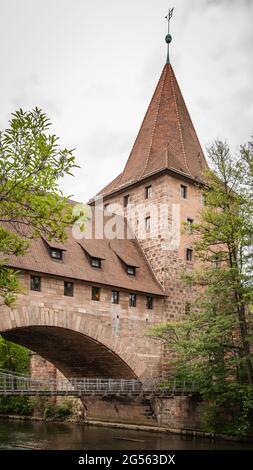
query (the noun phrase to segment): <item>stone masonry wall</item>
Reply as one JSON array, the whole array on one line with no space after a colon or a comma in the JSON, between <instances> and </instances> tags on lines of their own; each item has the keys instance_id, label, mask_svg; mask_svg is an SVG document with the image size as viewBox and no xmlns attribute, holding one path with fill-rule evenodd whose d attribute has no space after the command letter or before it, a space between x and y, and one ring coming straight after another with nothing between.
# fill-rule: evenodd
<instances>
[{"instance_id":1,"label":"stone masonry wall","mask_svg":"<svg viewBox=\"0 0 253 470\"><path fill-rule=\"evenodd\" d=\"M6 334L10 339L18 341L19 331L23 336L19 338L25 346L27 341L34 340L34 345L38 344L38 349L32 348L30 343L26 346L41 354L41 346L46 345L46 359L51 360L50 353L53 357L57 357L57 348L59 348L59 355L56 366L63 364L64 359L61 353L70 360L68 356L73 348L73 362L77 368L79 353L81 363L90 352L83 347L84 341L92 347L92 351L97 351L100 357L88 358L96 372L96 358L103 367L103 356L110 366L113 358L116 367L122 367L117 359L117 355L133 368L137 375L144 373L145 368L148 376L159 375L159 365L161 361L161 345L145 335L151 325L162 320L163 312L163 299L154 297L154 305L152 310L146 310L146 295L137 294L137 307L129 307L128 291L120 291L120 299L119 304L111 304L111 287L101 287L100 301L91 301L91 285L84 282L74 281L74 297L64 296L64 283L62 279L42 274L41 292L30 291L30 273L23 272L20 279L25 292L20 295L17 302L18 308L11 313L3 313L0 323L1 331L7 330ZM108 353L100 348L97 340L108 347ZM72 327L79 336L71 336ZM89 336L96 341L85 341ZM113 356L109 356L110 348L112 348ZM51 330L53 341L49 341ZM121 376L123 372L119 369ZM38 326L43 327L38 330ZM64 330L60 328L65 326Z\"/></svg>"},{"instance_id":2,"label":"stone masonry wall","mask_svg":"<svg viewBox=\"0 0 253 470\"><path fill-rule=\"evenodd\" d=\"M164 287L167 295L164 308L164 319L169 319L178 318L185 313L186 304L191 301L192 295L192 291L183 285L181 279L181 272L192 269L194 260L194 253L193 256L193 262L186 261L186 248L192 248L193 237L184 225L188 217L196 223L201 206L201 192L200 188L179 178L168 175L154 177L149 183L142 183L132 189L126 189L125 193L118 195L109 197L104 200L105 204L110 204L107 210L113 212L118 205L123 206L124 196L129 195L129 204L140 208L137 217L133 217L132 225L135 233L141 235L138 239L147 259L151 266L156 277ZM150 213L149 208L150 204L160 208L157 219L155 215L154 224L158 224L161 229L156 239L152 238L147 234L146 238L143 238L143 233L145 229L144 223L145 219ZM176 231L179 238L179 247L174 247L171 243L171 233ZM152 196L149 200L145 198L145 187L152 184ZM181 184L187 187L187 198L183 199L180 194ZM173 211L179 213L179 223L172 222L172 215ZM164 228L168 219L168 229ZM123 210L127 215L127 209ZM151 225L152 223L152 213L151 216Z\"/></svg>"},{"instance_id":3,"label":"stone masonry wall","mask_svg":"<svg viewBox=\"0 0 253 470\"><path fill-rule=\"evenodd\" d=\"M157 418L158 425L173 429L184 430L202 430L203 420L203 403L197 399L193 397L183 396L176 396L169 398L156 398L152 400L152 406Z\"/></svg>"}]
</instances>

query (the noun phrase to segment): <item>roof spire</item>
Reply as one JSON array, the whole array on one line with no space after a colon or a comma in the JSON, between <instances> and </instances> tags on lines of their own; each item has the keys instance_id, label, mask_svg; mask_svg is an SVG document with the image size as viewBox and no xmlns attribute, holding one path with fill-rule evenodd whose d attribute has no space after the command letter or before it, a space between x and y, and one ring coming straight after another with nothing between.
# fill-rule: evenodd
<instances>
[{"instance_id":1,"label":"roof spire","mask_svg":"<svg viewBox=\"0 0 253 470\"><path fill-rule=\"evenodd\" d=\"M170 64L169 51L169 46L172 40L172 37L170 33L170 21L172 17L174 9L174 7L170 9L169 8L168 14L165 18L167 19L168 23L168 33L165 38L165 40L167 44L167 58L166 63Z\"/></svg>"}]
</instances>

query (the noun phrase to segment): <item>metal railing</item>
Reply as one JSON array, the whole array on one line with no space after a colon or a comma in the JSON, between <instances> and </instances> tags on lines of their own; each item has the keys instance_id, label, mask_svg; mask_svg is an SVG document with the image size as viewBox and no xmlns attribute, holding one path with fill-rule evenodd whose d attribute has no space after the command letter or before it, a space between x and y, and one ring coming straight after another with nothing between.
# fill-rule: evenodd
<instances>
[{"instance_id":1,"label":"metal railing","mask_svg":"<svg viewBox=\"0 0 253 470\"><path fill-rule=\"evenodd\" d=\"M127 395L128 394L139 394L142 387L141 381L134 379L130 380L105 378L56 378L56 379L48 377L32 377L9 373L0 372L0 395L61 395L76 396L96 394L96 395L113 394Z\"/></svg>"},{"instance_id":2,"label":"metal railing","mask_svg":"<svg viewBox=\"0 0 253 470\"><path fill-rule=\"evenodd\" d=\"M148 379L142 382L137 379L128 379L96 378L64 378L36 377L27 376L0 369L0 395L7 395L11 396L20 395L43 395L64 396L101 395L132 395L149 394L166 396L171 395L197 393L194 384L183 381L180 382L175 379L161 383L161 379Z\"/></svg>"}]
</instances>

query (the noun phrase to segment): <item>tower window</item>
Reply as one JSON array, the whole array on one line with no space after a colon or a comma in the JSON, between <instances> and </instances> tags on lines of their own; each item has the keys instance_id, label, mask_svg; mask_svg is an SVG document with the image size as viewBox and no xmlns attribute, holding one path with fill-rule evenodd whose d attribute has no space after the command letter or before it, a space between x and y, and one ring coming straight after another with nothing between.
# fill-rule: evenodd
<instances>
[{"instance_id":1,"label":"tower window","mask_svg":"<svg viewBox=\"0 0 253 470\"><path fill-rule=\"evenodd\" d=\"M215 255L212 260L213 264L214 267L216 268L220 268L221 264L221 261L219 256L217 255Z\"/></svg>"},{"instance_id":2,"label":"tower window","mask_svg":"<svg viewBox=\"0 0 253 470\"><path fill-rule=\"evenodd\" d=\"M193 250L189 248L187 248L186 251L186 260L190 262L193 260Z\"/></svg>"},{"instance_id":3,"label":"tower window","mask_svg":"<svg viewBox=\"0 0 253 470\"><path fill-rule=\"evenodd\" d=\"M95 301L100 301L100 288L95 286L92 286L92 300Z\"/></svg>"},{"instance_id":4,"label":"tower window","mask_svg":"<svg viewBox=\"0 0 253 470\"><path fill-rule=\"evenodd\" d=\"M151 296L146 296L146 308L149 309L153 309L153 297Z\"/></svg>"},{"instance_id":5,"label":"tower window","mask_svg":"<svg viewBox=\"0 0 253 470\"><path fill-rule=\"evenodd\" d=\"M146 187L145 188L145 198L148 199L152 197L152 186L150 185Z\"/></svg>"},{"instance_id":6,"label":"tower window","mask_svg":"<svg viewBox=\"0 0 253 470\"><path fill-rule=\"evenodd\" d=\"M100 258L92 257L91 258L91 266L97 268L101 268L101 260Z\"/></svg>"},{"instance_id":7,"label":"tower window","mask_svg":"<svg viewBox=\"0 0 253 470\"><path fill-rule=\"evenodd\" d=\"M145 226L146 232L150 232L151 218L149 215L147 218L146 216L145 222Z\"/></svg>"},{"instance_id":8,"label":"tower window","mask_svg":"<svg viewBox=\"0 0 253 470\"><path fill-rule=\"evenodd\" d=\"M187 186L183 185L181 185L180 188L180 192L181 198L186 199L187 197Z\"/></svg>"},{"instance_id":9,"label":"tower window","mask_svg":"<svg viewBox=\"0 0 253 470\"><path fill-rule=\"evenodd\" d=\"M128 275L130 275L135 276L136 272L136 268L133 266L127 265L126 267L126 271Z\"/></svg>"},{"instance_id":10,"label":"tower window","mask_svg":"<svg viewBox=\"0 0 253 470\"><path fill-rule=\"evenodd\" d=\"M38 276L31 275L30 282L30 289L34 291L41 291L41 278L42 277Z\"/></svg>"},{"instance_id":11,"label":"tower window","mask_svg":"<svg viewBox=\"0 0 253 470\"><path fill-rule=\"evenodd\" d=\"M119 291L117 291L113 290L112 293L112 303L114 304L118 304L119 302Z\"/></svg>"},{"instance_id":12,"label":"tower window","mask_svg":"<svg viewBox=\"0 0 253 470\"><path fill-rule=\"evenodd\" d=\"M185 307L185 313L186 315L190 314L191 307L189 302L186 302Z\"/></svg>"},{"instance_id":13,"label":"tower window","mask_svg":"<svg viewBox=\"0 0 253 470\"><path fill-rule=\"evenodd\" d=\"M51 256L53 259L62 260L62 250L60 249L52 248L51 251Z\"/></svg>"},{"instance_id":14,"label":"tower window","mask_svg":"<svg viewBox=\"0 0 253 470\"><path fill-rule=\"evenodd\" d=\"M68 281L64 281L64 295L67 296L73 296L74 286L73 282Z\"/></svg>"},{"instance_id":15,"label":"tower window","mask_svg":"<svg viewBox=\"0 0 253 470\"><path fill-rule=\"evenodd\" d=\"M189 218L187 218L187 228L189 233L191 233L193 230L193 219Z\"/></svg>"},{"instance_id":16,"label":"tower window","mask_svg":"<svg viewBox=\"0 0 253 470\"><path fill-rule=\"evenodd\" d=\"M125 195L123 199L123 204L125 209L127 206L128 206L130 197L129 195Z\"/></svg>"},{"instance_id":17,"label":"tower window","mask_svg":"<svg viewBox=\"0 0 253 470\"><path fill-rule=\"evenodd\" d=\"M130 293L129 296L129 306L132 307L136 307L136 294L132 293Z\"/></svg>"}]
</instances>

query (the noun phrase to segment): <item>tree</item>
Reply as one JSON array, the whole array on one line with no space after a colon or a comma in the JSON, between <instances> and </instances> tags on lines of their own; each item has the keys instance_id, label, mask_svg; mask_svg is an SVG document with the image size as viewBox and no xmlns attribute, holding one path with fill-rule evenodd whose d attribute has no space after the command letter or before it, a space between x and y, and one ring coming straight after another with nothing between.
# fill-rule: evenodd
<instances>
[{"instance_id":1,"label":"tree","mask_svg":"<svg viewBox=\"0 0 253 470\"><path fill-rule=\"evenodd\" d=\"M36 108L31 111L26 112L21 109L12 115L9 128L0 133L0 252L1 256L0 265L0 294L5 304L11 305L19 288L16 271L8 268L8 255L22 255L29 247L29 240L42 235L49 239L63 240L65 236L65 228L72 222L71 207L59 188L59 181L64 175L69 174L76 165L72 150L60 147L58 137L49 133L50 121L40 109Z\"/></svg>"},{"instance_id":2,"label":"tree","mask_svg":"<svg viewBox=\"0 0 253 470\"><path fill-rule=\"evenodd\" d=\"M29 350L24 347L6 340L0 337L0 369L2 369L19 373L28 373L29 369L30 359L29 354Z\"/></svg>"},{"instance_id":3,"label":"tree","mask_svg":"<svg viewBox=\"0 0 253 470\"><path fill-rule=\"evenodd\" d=\"M253 147L252 142L241 148L239 158L232 158L230 150L226 142L218 140L210 147L208 152L212 168L205 173L205 185L203 189L205 205L200 215L200 222L193 225L194 250L198 267L182 276L186 283L195 288L195 297L189 313L182 320L157 326L151 333L164 341L169 353L176 352L176 360L168 360L174 375L180 379L193 381L201 394L208 404L207 417L208 429L212 431L226 431L243 434L248 428L253 406L252 325L253 275L252 269L253 249Z\"/></svg>"}]
</instances>

